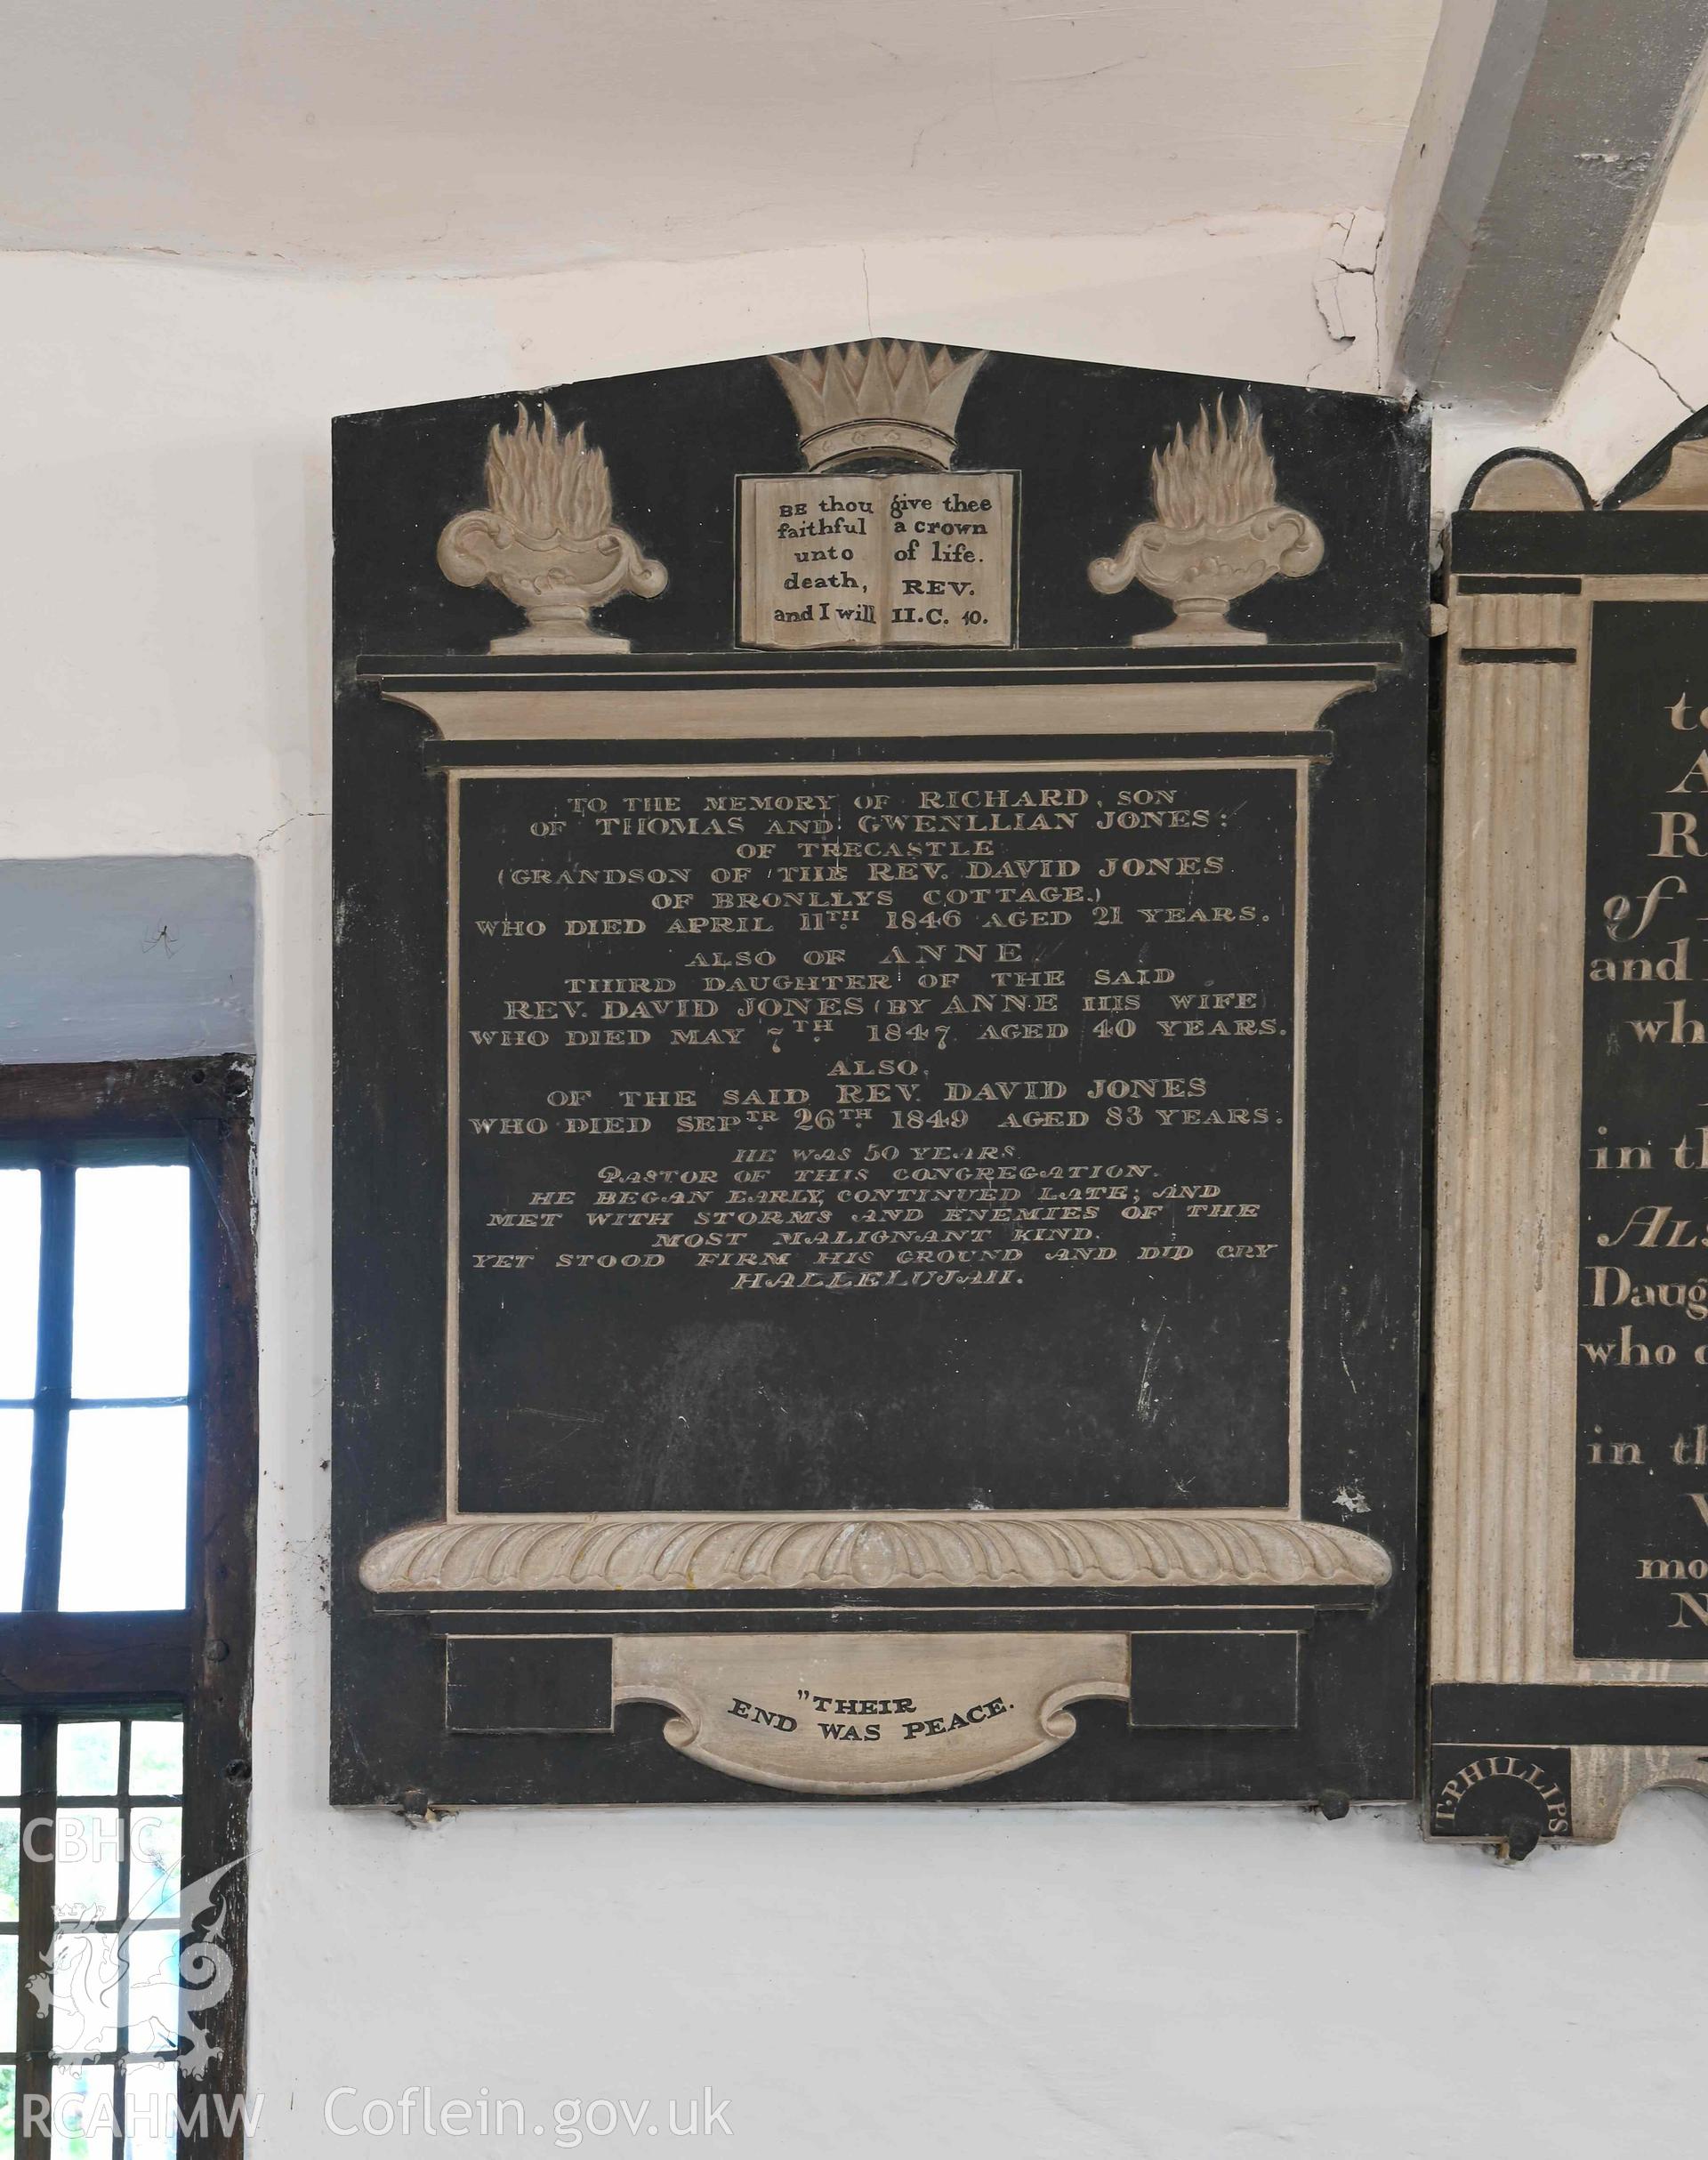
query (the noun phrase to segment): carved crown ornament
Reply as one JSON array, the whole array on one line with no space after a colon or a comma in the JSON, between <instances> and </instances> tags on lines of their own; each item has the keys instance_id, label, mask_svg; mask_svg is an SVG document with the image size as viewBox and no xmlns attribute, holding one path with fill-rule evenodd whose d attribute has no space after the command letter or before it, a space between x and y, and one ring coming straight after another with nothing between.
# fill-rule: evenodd
<instances>
[{"instance_id":1,"label":"carved crown ornament","mask_svg":"<svg viewBox=\"0 0 1708 2160\"><path fill-rule=\"evenodd\" d=\"M462 512L446 526L438 543L439 567L452 582L469 588L489 582L527 614L528 629L490 641L489 650L547 653L627 652L629 641L591 626L591 611L625 592L654 599L665 589L669 575L614 520L610 482L603 454L587 442L584 422L565 436L548 405L536 423L520 402L513 430L491 429L485 466L487 508Z\"/></svg>"},{"instance_id":2,"label":"carved crown ornament","mask_svg":"<svg viewBox=\"0 0 1708 2160\"><path fill-rule=\"evenodd\" d=\"M1325 555L1322 534L1307 515L1278 504L1274 464L1263 440L1261 420L1243 398L1230 423L1219 398L1213 419L1203 407L1189 436L1177 424L1172 442L1150 456L1154 517L1132 528L1118 554L1092 560L1087 571L1095 590L1112 596L1136 581L1173 603L1173 620L1165 629L1133 635L1134 647L1155 643L1263 643L1265 633L1237 626L1229 620L1231 602L1276 576L1301 577L1316 570Z\"/></svg>"},{"instance_id":3,"label":"carved crown ornament","mask_svg":"<svg viewBox=\"0 0 1708 2160\"><path fill-rule=\"evenodd\" d=\"M886 458L916 467L948 470L955 450L955 429L965 392L987 355L979 350L955 358L943 346L932 352L918 342L874 339L770 359L789 399L799 428L802 455L809 471L821 471Z\"/></svg>"}]
</instances>

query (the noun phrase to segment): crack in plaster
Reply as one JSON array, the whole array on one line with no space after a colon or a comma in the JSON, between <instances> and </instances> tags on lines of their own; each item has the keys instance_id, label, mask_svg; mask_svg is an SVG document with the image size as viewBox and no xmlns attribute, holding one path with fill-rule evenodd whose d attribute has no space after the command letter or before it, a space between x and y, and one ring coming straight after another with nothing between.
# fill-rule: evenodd
<instances>
[{"instance_id":1,"label":"crack in plaster","mask_svg":"<svg viewBox=\"0 0 1708 2160\"><path fill-rule=\"evenodd\" d=\"M1608 334L1610 340L1647 366L1665 388L1678 401L1687 416L1693 415L1696 408L1651 358L1620 335L1616 328L1609 328Z\"/></svg>"}]
</instances>

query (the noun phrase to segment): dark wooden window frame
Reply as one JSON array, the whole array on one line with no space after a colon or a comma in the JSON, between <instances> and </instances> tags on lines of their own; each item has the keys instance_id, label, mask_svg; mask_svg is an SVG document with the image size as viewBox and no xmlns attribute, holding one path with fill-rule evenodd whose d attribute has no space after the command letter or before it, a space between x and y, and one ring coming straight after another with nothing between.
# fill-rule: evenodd
<instances>
[{"instance_id":1,"label":"dark wooden window frame","mask_svg":"<svg viewBox=\"0 0 1708 2160\"><path fill-rule=\"evenodd\" d=\"M185 1715L183 1879L192 1882L247 1855L258 1463L250 1060L225 1056L189 1060L0 1068L0 1164L99 1162L118 1149L164 1144L189 1163L191 1195L189 1569L184 1612L65 1614L41 1608L0 1616L0 1719L178 1706ZM198 2087L180 2073L180 2100L188 2119L211 2091L234 2100L246 2090L247 1867L235 1866L221 1886L225 1914L220 1938L236 1964L231 1990L197 2020L216 2053L217 2069ZM46 2160L46 2139L23 2133L23 2095L46 2084L49 2035L20 1974L19 2160ZM181 2160L225 2160L242 2151L241 2125L225 2130L210 2105L201 2131L180 2140ZM57 1533L40 1527L51 1509L32 1499L26 1599L41 1607L50 1534L57 1575ZM51 1235L49 1180L44 1186L44 1238ZM43 1339L69 1315L42 1315Z\"/></svg>"}]
</instances>

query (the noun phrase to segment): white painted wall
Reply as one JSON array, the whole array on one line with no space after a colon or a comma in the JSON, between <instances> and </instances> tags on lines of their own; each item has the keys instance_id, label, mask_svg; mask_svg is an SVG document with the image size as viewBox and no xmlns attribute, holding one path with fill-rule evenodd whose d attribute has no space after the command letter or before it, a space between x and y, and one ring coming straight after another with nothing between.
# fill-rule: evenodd
<instances>
[{"instance_id":1,"label":"white painted wall","mask_svg":"<svg viewBox=\"0 0 1708 2160\"><path fill-rule=\"evenodd\" d=\"M6 123L0 130L0 244L321 270L495 275L641 256L684 260L835 242L882 245L912 236L1063 236L1199 222L1207 205L1251 205L1316 214L1385 200L1437 20L1437 0L866 0L852 8L826 0L465 0L436 5L415 0L11 0L6 11Z\"/></svg>"},{"instance_id":2,"label":"white painted wall","mask_svg":"<svg viewBox=\"0 0 1708 2160\"><path fill-rule=\"evenodd\" d=\"M1708 1983L1708 1809L1680 1794L1643 1800L1611 1850L1540 1856L1519 1870L1420 1843L1409 1814L1368 1813L1335 1826L1291 1812L867 1808L475 1814L427 1833L326 1807L326 1635L321 1608L327 1456L327 418L332 413L859 334L873 321L955 339L1299 380L1336 356L1309 298L1320 220L1264 217L1164 240L829 250L688 266L624 265L529 280L363 286L47 257L0 257L0 604L5 609L0 856L250 852L262 874L262 1583L254 1829L252 2090L263 2095L261 2155L550 2152L559 2099L682 2100L711 2084L735 2134L711 2145L757 2159L986 2160L1603 2160L1640 2148L1696 2152L1708 2095L1700 2010ZM384 2098L430 2083L440 2097L520 2096L546 2133L508 2143L334 2137L321 2112L333 2088ZM1575 425L1597 472L1622 469L1621 377L1581 386ZM1452 477L1480 454L1475 430L1455 415L1441 459ZM1708 335L1696 332L1696 395L1708 397ZM1672 423L1661 409L1631 454Z\"/></svg>"}]
</instances>

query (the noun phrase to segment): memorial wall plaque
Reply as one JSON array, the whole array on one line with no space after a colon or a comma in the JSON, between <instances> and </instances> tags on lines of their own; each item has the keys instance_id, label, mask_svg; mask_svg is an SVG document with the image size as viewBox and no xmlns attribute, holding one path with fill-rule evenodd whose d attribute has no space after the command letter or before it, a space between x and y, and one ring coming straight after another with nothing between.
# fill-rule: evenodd
<instances>
[{"instance_id":1,"label":"memorial wall plaque","mask_svg":"<svg viewBox=\"0 0 1708 2160\"><path fill-rule=\"evenodd\" d=\"M1541 1839L1608 1839L1629 1797L1653 1785L1708 1783L1708 451L1694 422L1593 511L1575 474L1556 462L1516 453L1486 467L1451 533L1444 838L1430 1826L1435 1834L1497 1842L1520 1856Z\"/></svg>"},{"instance_id":2,"label":"memorial wall plaque","mask_svg":"<svg viewBox=\"0 0 1708 2160\"><path fill-rule=\"evenodd\" d=\"M873 1796L1317 1801L1413 1793L1426 435L1385 401L874 340L842 348L352 418L337 426L334 1801L393 1805Z\"/></svg>"}]
</instances>

